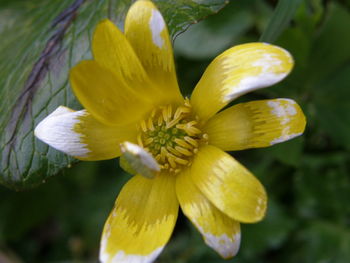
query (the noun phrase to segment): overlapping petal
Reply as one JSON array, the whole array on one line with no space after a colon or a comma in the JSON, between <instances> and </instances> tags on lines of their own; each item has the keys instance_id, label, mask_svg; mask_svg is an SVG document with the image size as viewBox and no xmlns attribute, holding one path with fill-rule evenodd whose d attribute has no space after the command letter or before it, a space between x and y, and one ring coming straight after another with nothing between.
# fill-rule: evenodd
<instances>
[{"instance_id":1,"label":"overlapping petal","mask_svg":"<svg viewBox=\"0 0 350 263\"><path fill-rule=\"evenodd\" d=\"M259 221L264 217L266 210L267 196L264 188L256 178L244 167L228 154L217 148L211 145L207 145L200 148L196 156L194 157L190 172L193 181L198 188L217 208L230 217L240 222L251 223Z\"/></svg>"},{"instance_id":2,"label":"overlapping petal","mask_svg":"<svg viewBox=\"0 0 350 263\"><path fill-rule=\"evenodd\" d=\"M141 96L152 101L159 96L159 92L152 83L144 69L139 59L135 53L133 48L128 41L123 33L109 20L105 19L98 24L93 35L92 48L94 58L100 65L113 72L119 80L119 82L123 82L123 86L127 86ZM116 83L116 85L121 85L121 83Z\"/></svg>"},{"instance_id":3,"label":"overlapping petal","mask_svg":"<svg viewBox=\"0 0 350 263\"><path fill-rule=\"evenodd\" d=\"M100 254L100 260L104 263L131 263L144 263L153 262L162 250L169 239L175 224L179 207L175 191L175 177L167 174L161 174L152 179L148 179L139 175L135 176L127 182L120 193L117 199L114 207L104 227L101 243Z\"/></svg>"},{"instance_id":4,"label":"overlapping petal","mask_svg":"<svg viewBox=\"0 0 350 263\"><path fill-rule=\"evenodd\" d=\"M126 140L135 140L136 132L136 127L133 125L117 127L107 126L94 119L86 110L74 111L66 107L60 106L37 125L34 132L35 132L36 137L58 150L82 160L101 160L114 158L120 156L121 153L119 144Z\"/></svg>"},{"instance_id":5,"label":"overlapping petal","mask_svg":"<svg viewBox=\"0 0 350 263\"><path fill-rule=\"evenodd\" d=\"M70 79L73 91L83 106L97 119L101 122L107 125L122 125L134 122L140 120L151 108L151 104L133 91L130 86L126 85L125 81L112 72L104 68L94 61L90 60L91 61L82 61L71 70L70 75Z\"/></svg>"},{"instance_id":6,"label":"overlapping petal","mask_svg":"<svg viewBox=\"0 0 350 263\"><path fill-rule=\"evenodd\" d=\"M287 76L293 66L293 60L290 54L285 50L279 47L264 43L249 43L233 47L224 52L220 55L209 65L201 79L195 88L191 98L191 103L196 113L203 122L207 120L234 99L248 92L275 84Z\"/></svg>"},{"instance_id":7,"label":"overlapping petal","mask_svg":"<svg viewBox=\"0 0 350 263\"><path fill-rule=\"evenodd\" d=\"M128 170L134 172L131 174L138 174L144 176L148 178L154 178L160 171L159 165L152 155L144 149L138 145L127 141L121 144L122 157L122 164L124 158L124 167Z\"/></svg>"},{"instance_id":8,"label":"overlapping petal","mask_svg":"<svg viewBox=\"0 0 350 263\"><path fill-rule=\"evenodd\" d=\"M239 250L240 242L240 223L230 218L217 209L198 189L193 182L188 168L178 176L176 183L176 190L179 202L183 212L192 222L201 233L205 241L205 243L216 251L224 258L229 258L235 256Z\"/></svg>"},{"instance_id":9,"label":"overlapping petal","mask_svg":"<svg viewBox=\"0 0 350 263\"><path fill-rule=\"evenodd\" d=\"M219 113L209 120L202 129L209 135L209 143L218 147L226 151L231 151L251 148L264 147L289 140L302 134L305 128L306 121L303 113L300 107L295 101L288 99L275 99L271 100L261 100L238 104L227 109Z\"/></svg>"},{"instance_id":10,"label":"overlapping petal","mask_svg":"<svg viewBox=\"0 0 350 263\"><path fill-rule=\"evenodd\" d=\"M177 81L174 63L172 46L166 24L161 14L153 3L147 0L140 0L131 6L128 12L125 23L125 35L135 51L148 75L161 93L160 103L165 103L182 102L182 96L179 89Z\"/></svg>"}]
</instances>

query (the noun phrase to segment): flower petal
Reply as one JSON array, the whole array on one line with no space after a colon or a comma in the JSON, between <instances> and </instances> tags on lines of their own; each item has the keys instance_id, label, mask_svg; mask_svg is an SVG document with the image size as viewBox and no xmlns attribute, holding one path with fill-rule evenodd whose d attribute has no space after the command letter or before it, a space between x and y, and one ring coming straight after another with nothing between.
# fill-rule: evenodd
<instances>
[{"instance_id":1,"label":"flower petal","mask_svg":"<svg viewBox=\"0 0 350 263\"><path fill-rule=\"evenodd\" d=\"M295 101L288 99L275 99L273 100L261 100L238 104L227 109L219 113L209 120L203 128L203 131L209 135L209 143L218 147L226 151L230 151L261 147L265 147L291 139L302 134L305 128L306 122L305 117L300 107Z\"/></svg>"},{"instance_id":2,"label":"flower petal","mask_svg":"<svg viewBox=\"0 0 350 263\"><path fill-rule=\"evenodd\" d=\"M236 221L230 218L217 209L198 189L193 182L188 169L179 175L176 182L176 190L179 202L183 212L192 222L201 233L207 245L215 250L224 258L230 258L236 255L239 249L241 236L240 231L240 224Z\"/></svg>"},{"instance_id":3,"label":"flower petal","mask_svg":"<svg viewBox=\"0 0 350 263\"><path fill-rule=\"evenodd\" d=\"M109 20L105 19L98 24L93 35L92 47L94 58L100 65L113 72L122 83L144 98L150 101L157 101L157 98L161 95L156 87L153 85L135 52L123 33Z\"/></svg>"},{"instance_id":4,"label":"flower petal","mask_svg":"<svg viewBox=\"0 0 350 263\"><path fill-rule=\"evenodd\" d=\"M119 78L113 73L104 68L94 61L83 61L70 70L70 79L73 90L75 94L83 106L97 119L101 122L107 125L123 125L140 120L145 113L151 109L151 104L148 103L127 86L123 80Z\"/></svg>"},{"instance_id":5,"label":"flower petal","mask_svg":"<svg viewBox=\"0 0 350 263\"><path fill-rule=\"evenodd\" d=\"M121 148L123 155L123 157L128 164L130 170L134 171L139 174L148 178L153 178L161 170L157 162L150 153L145 150L141 147L135 144L126 141L121 144Z\"/></svg>"},{"instance_id":6,"label":"flower petal","mask_svg":"<svg viewBox=\"0 0 350 263\"><path fill-rule=\"evenodd\" d=\"M125 33L127 38L135 51L147 73L150 78L161 92L162 96L162 103L167 103L175 101L182 102L183 99L178 86L175 69L172 46L166 24L161 14L153 3L147 0L141 0L132 5L128 12L125 23Z\"/></svg>"},{"instance_id":7,"label":"flower petal","mask_svg":"<svg viewBox=\"0 0 350 263\"><path fill-rule=\"evenodd\" d=\"M285 50L279 47L264 43L250 43L236 46L226 51L220 55L209 65L201 79L195 88L191 98L191 103L200 119L204 121L208 119L234 99L248 92L275 84L285 78L291 70L293 66L293 60L290 54Z\"/></svg>"},{"instance_id":8,"label":"flower petal","mask_svg":"<svg viewBox=\"0 0 350 263\"><path fill-rule=\"evenodd\" d=\"M123 141L127 140L136 141L136 127L131 126L113 127L104 125L93 118L86 110L74 111L66 107L60 106L37 125L34 132L36 137L58 150L82 160L100 160L109 159L117 157L121 154L119 144Z\"/></svg>"},{"instance_id":9,"label":"flower petal","mask_svg":"<svg viewBox=\"0 0 350 263\"><path fill-rule=\"evenodd\" d=\"M162 250L169 239L173 230L177 218L178 210L178 204L175 191L175 177L167 174L161 174L152 179L148 179L142 176L137 175L130 179L119 194L114 207L104 227L101 243L100 256L101 262L106 263L118 262L119 263L144 263L153 262Z\"/></svg>"},{"instance_id":10,"label":"flower petal","mask_svg":"<svg viewBox=\"0 0 350 263\"><path fill-rule=\"evenodd\" d=\"M264 188L256 178L244 167L228 154L217 148L210 145L206 145L200 149L194 158L190 173L194 183L199 189L217 208L230 217L240 222L250 223L260 221L264 216L266 211L267 199L266 193Z\"/></svg>"}]
</instances>

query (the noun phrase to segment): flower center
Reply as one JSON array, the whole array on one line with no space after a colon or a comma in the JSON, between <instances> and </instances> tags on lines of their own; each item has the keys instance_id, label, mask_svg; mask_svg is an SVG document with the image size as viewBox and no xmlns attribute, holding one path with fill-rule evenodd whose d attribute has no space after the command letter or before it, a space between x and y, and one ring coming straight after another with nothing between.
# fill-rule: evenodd
<instances>
[{"instance_id":1,"label":"flower center","mask_svg":"<svg viewBox=\"0 0 350 263\"><path fill-rule=\"evenodd\" d=\"M199 145L208 141L208 135L202 133L198 126L197 118L193 118L191 111L191 106L188 99L186 99L184 105L178 107L173 110L172 105L162 106L152 111L148 119L144 120L140 123L140 132L137 139L140 146L153 155L162 170L167 170L173 173L179 173L183 167L190 165L193 156L198 150Z\"/></svg>"}]
</instances>

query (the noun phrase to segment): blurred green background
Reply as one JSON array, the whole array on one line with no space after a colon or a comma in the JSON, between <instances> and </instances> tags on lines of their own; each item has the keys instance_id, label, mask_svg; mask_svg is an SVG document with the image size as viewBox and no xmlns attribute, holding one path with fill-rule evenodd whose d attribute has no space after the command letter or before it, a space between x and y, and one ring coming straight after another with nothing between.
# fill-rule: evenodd
<instances>
[{"instance_id":1,"label":"blurred green background","mask_svg":"<svg viewBox=\"0 0 350 263\"><path fill-rule=\"evenodd\" d=\"M234 102L283 97L294 99L301 105L307 117L308 124L304 135L291 141L268 148L231 153L255 174L265 186L269 195L269 205L267 217L261 223L242 226L242 242L239 254L228 262L252 263L267 262L350 263L350 99L350 1L302 0L292 21L275 42L292 53L296 63L293 73L284 81L276 86L251 93ZM130 178L118 166L118 160L97 162L82 162L64 171L37 188L22 192L15 192L0 186L0 262L97 262L100 235L103 224L121 187ZM221 12L195 25L175 40L175 49L178 77L183 93L189 95L206 67L215 56L232 45L259 40L275 9L277 1L249 0L232 0ZM162 263L213 263L226 262L205 245L199 234L181 213L172 238L157 262Z\"/></svg>"}]
</instances>

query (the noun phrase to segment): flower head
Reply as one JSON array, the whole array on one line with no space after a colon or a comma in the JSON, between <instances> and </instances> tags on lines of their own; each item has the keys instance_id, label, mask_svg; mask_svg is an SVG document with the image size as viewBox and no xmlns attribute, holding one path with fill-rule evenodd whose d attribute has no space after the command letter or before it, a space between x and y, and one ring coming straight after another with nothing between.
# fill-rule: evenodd
<instances>
[{"instance_id":1,"label":"flower head","mask_svg":"<svg viewBox=\"0 0 350 263\"><path fill-rule=\"evenodd\" d=\"M222 53L209 65L189 100L181 95L176 78L172 48L166 25L161 14L150 0L138 0L130 9L126 18L124 35L110 20L104 20L97 25L92 42L93 60L82 61L71 70L70 79L72 88L85 110L75 111L61 106L39 123L34 134L41 140L57 149L82 160L101 160L122 156L122 164L135 175L124 186L104 227L101 243L100 258L101 262L151 262L158 256L171 236L177 217L179 207L201 233L207 244L225 258L233 257L238 252L240 241L240 222L251 223L261 220L266 212L267 198L264 188L250 172L226 152L268 146L288 140L303 133L305 125L305 118L300 108L292 99L261 100L238 104L223 110L232 100L248 92L275 84L288 75L293 65L292 56L283 49L266 43L252 43L235 46Z\"/></svg>"}]
</instances>

